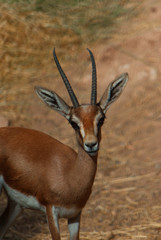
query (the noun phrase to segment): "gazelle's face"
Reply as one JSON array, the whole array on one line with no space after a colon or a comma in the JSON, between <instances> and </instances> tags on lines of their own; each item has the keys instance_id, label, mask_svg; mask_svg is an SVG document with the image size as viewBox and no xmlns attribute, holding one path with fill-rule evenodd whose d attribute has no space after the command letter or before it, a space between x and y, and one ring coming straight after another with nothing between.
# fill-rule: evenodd
<instances>
[{"instance_id":1,"label":"gazelle's face","mask_svg":"<svg viewBox=\"0 0 161 240\"><path fill-rule=\"evenodd\" d=\"M93 156L96 154L99 149L99 145L101 137L101 127L103 124L105 116L103 112L99 106L95 105L81 105L77 108L72 110L71 118L69 120L70 123L75 130L76 132L77 138L79 142L85 151L89 154Z\"/></svg>"}]
</instances>

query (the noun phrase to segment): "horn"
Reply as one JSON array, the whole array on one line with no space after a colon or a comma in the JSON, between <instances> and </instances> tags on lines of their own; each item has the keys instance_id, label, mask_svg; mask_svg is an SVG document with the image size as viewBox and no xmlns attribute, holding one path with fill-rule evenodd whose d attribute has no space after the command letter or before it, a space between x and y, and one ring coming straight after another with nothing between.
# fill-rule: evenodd
<instances>
[{"instance_id":1,"label":"horn","mask_svg":"<svg viewBox=\"0 0 161 240\"><path fill-rule=\"evenodd\" d=\"M55 48L54 47L53 54L56 65L63 80L68 92L70 97L73 104L73 107L76 108L79 106L79 103L70 84L60 64L57 57L55 52Z\"/></svg>"},{"instance_id":2,"label":"horn","mask_svg":"<svg viewBox=\"0 0 161 240\"><path fill-rule=\"evenodd\" d=\"M97 80L96 67L95 60L93 54L90 49L87 48L88 52L89 52L92 64L92 81L91 96L91 103L92 105L96 105L97 99Z\"/></svg>"}]
</instances>

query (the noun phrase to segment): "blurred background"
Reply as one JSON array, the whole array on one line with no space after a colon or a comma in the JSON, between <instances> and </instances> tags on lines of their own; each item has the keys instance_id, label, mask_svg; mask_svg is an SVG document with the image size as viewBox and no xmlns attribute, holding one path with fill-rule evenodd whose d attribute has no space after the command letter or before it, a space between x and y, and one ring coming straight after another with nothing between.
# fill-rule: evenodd
<instances>
[{"instance_id":1,"label":"blurred background","mask_svg":"<svg viewBox=\"0 0 161 240\"><path fill-rule=\"evenodd\" d=\"M76 149L73 131L64 118L45 106L38 98L34 91L34 86L39 85L55 91L70 105L70 100L54 62L52 52L55 46L59 60L75 91L80 103L88 103L90 98L91 78L91 62L86 48L91 49L95 57L98 79L98 101L109 82L125 71L129 73L129 81L120 99L109 109L102 133L102 140L98 164L98 170L92 194L83 212L81 226L81 239L113 240L128 240L132 239L139 240L145 239L150 240L161 240L161 130L161 46L161 2L157 0L128 1L124 0L61 0L57 1L49 0L0 0L0 122L2 126L4 119L9 120L11 126L17 126L38 129L51 135L66 144ZM44 215L26 209L17 219L4 239L12 240L29 240L51 239ZM69 239L65 220L61 220L61 227L62 239ZM6 204L6 199L4 193L0 199L0 212L2 212Z\"/></svg>"}]
</instances>

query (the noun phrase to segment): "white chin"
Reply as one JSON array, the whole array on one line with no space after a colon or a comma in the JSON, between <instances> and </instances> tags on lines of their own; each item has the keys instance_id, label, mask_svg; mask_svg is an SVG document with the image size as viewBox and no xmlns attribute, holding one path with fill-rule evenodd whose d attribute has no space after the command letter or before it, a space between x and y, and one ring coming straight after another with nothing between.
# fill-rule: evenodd
<instances>
[{"instance_id":1,"label":"white chin","mask_svg":"<svg viewBox=\"0 0 161 240\"><path fill-rule=\"evenodd\" d=\"M91 156L95 156L97 153L97 151L93 152L86 152Z\"/></svg>"}]
</instances>

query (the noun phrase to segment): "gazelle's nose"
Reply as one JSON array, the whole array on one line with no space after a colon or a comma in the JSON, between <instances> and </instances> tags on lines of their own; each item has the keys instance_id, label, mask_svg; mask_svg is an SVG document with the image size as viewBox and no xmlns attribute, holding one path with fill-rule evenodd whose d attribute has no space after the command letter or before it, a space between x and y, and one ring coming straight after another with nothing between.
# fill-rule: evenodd
<instances>
[{"instance_id":1,"label":"gazelle's nose","mask_svg":"<svg viewBox=\"0 0 161 240\"><path fill-rule=\"evenodd\" d=\"M96 141L94 142L88 142L84 143L84 150L90 154L96 153L98 150L98 142Z\"/></svg>"},{"instance_id":2,"label":"gazelle's nose","mask_svg":"<svg viewBox=\"0 0 161 240\"><path fill-rule=\"evenodd\" d=\"M91 142L89 143L85 143L85 146L92 149L93 148L99 143L95 142Z\"/></svg>"}]
</instances>

